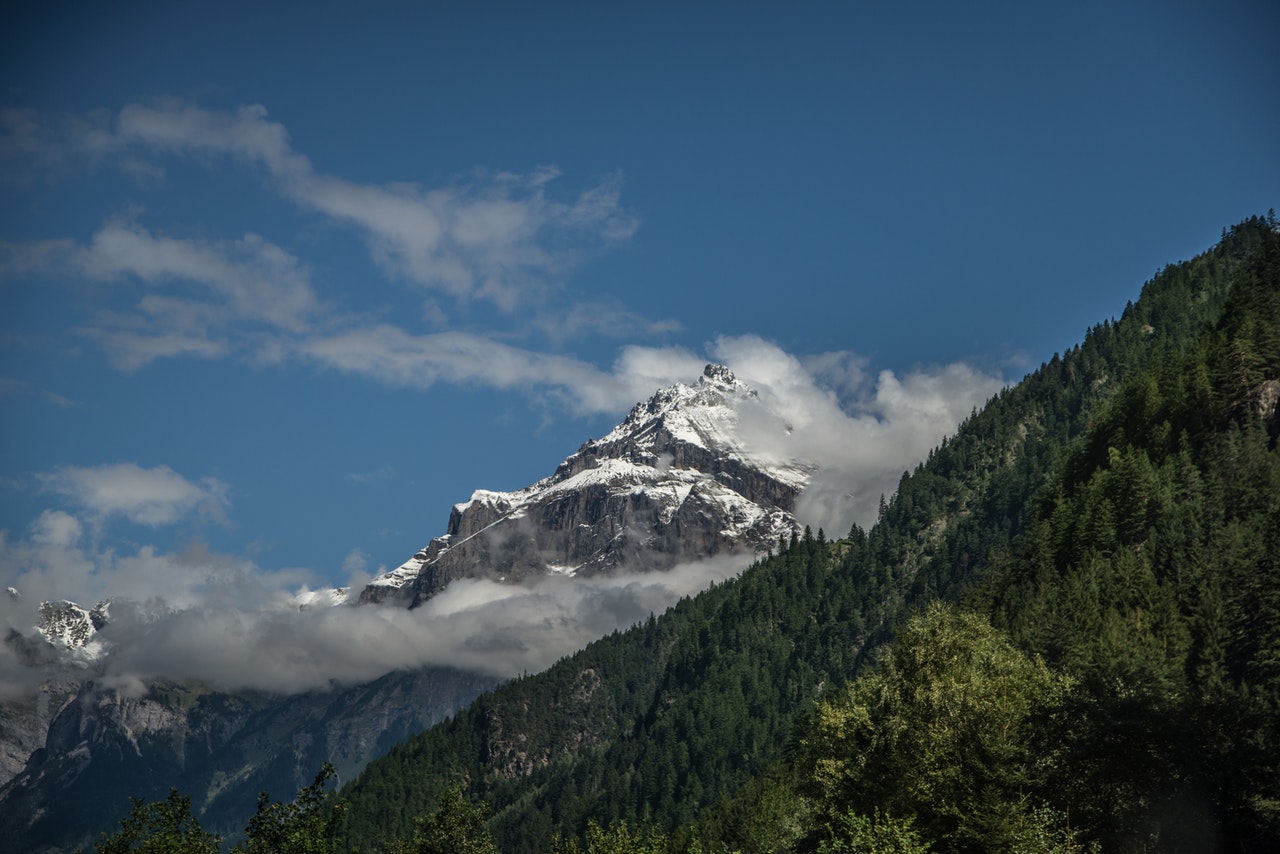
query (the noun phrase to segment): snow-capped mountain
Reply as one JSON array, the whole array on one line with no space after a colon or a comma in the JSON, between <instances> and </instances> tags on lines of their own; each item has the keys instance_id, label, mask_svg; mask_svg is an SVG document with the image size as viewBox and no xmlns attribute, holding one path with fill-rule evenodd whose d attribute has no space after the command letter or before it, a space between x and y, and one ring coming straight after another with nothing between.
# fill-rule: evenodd
<instances>
[{"instance_id":1,"label":"snow-capped mountain","mask_svg":"<svg viewBox=\"0 0 1280 854\"><path fill-rule=\"evenodd\" d=\"M86 609L73 601L46 602L41 603L39 609L40 621L35 627L38 633L56 648L72 653L73 657L85 660L93 660L101 656L104 650L102 644L94 637L108 622L110 602L101 602L91 609Z\"/></svg>"},{"instance_id":2,"label":"snow-capped mountain","mask_svg":"<svg viewBox=\"0 0 1280 854\"><path fill-rule=\"evenodd\" d=\"M617 571L666 569L681 561L732 551L762 552L799 528L792 513L796 499L815 469L797 455L781 458L749 447L741 435L746 424L772 434L771 447L785 447L789 428L784 419L767 409L757 394L724 366L708 365L695 385L678 384L659 390L606 436L588 442L560 464L551 476L516 492L475 491L469 501L453 506L446 532L394 570L375 578L359 596L360 603L391 602L414 606L440 592L453 579L469 577L511 582L538 575L575 575Z\"/></svg>"},{"instance_id":3,"label":"snow-capped mountain","mask_svg":"<svg viewBox=\"0 0 1280 854\"><path fill-rule=\"evenodd\" d=\"M306 587L294 595L289 602L300 611L315 608L333 607L349 603L350 587L340 587L338 588L322 588L314 591Z\"/></svg>"}]
</instances>

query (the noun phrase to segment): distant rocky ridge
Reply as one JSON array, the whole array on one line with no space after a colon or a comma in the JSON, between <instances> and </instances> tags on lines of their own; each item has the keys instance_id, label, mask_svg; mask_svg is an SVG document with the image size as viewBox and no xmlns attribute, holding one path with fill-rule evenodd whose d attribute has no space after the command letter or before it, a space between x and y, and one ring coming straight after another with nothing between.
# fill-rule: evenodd
<instances>
[{"instance_id":1,"label":"distant rocky ridge","mask_svg":"<svg viewBox=\"0 0 1280 854\"><path fill-rule=\"evenodd\" d=\"M325 761L334 763L342 780L350 779L373 758L459 709L498 681L491 677L442 668L424 668L395 672L365 685L281 697L255 692L224 693L196 683L156 680L140 695L92 682L83 683L72 696L50 696L47 705L62 701L40 745L13 779L0 788L0 849L20 852L79 851L113 826L129 809L128 796L161 799L171 785L192 796L203 825L225 835L241 829L261 790L286 799L313 776Z\"/></svg>"}]
</instances>

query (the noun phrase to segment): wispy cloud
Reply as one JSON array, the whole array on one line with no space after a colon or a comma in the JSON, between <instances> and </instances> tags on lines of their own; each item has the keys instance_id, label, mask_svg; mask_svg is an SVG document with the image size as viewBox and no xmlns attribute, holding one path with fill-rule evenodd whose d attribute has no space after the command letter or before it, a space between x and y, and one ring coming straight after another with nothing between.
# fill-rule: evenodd
<instances>
[{"instance_id":1,"label":"wispy cloud","mask_svg":"<svg viewBox=\"0 0 1280 854\"><path fill-rule=\"evenodd\" d=\"M115 366L131 372L157 359L184 356L219 358L244 350L247 342L260 347L261 338L302 334L324 313L305 266L291 253L253 233L231 241L214 241L158 235L129 220L113 220L99 229L85 245L69 239L0 244L0 275L14 276L32 273L70 274L105 283L132 281L146 288L131 311L101 311L79 332L100 342Z\"/></svg>"},{"instance_id":2,"label":"wispy cloud","mask_svg":"<svg viewBox=\"0 0 1280 854\"><path fill-rule=\"evenodd\" d=\"M50 164L88 155L93 162L132 163L143 157L157 164L167 156L212 164L224 157L260 171L268 188L339 227L352 227L365 238L372 261L389 277L414 283L435 326L447 325L448 315L439 301L486 302L509 314L520 311L525 334L539 332L557 346L583 333L621 337L661 334L677 328L673 321L650 321L615 301L565 299L562 278L584 259L631 239L639 219L622 205L620 177L612 175L577 193L554 194L562 176L555 166L524 173L480 171L431 189L408 183L368 184L318 172L306 156L296 151L284 126L270 120L261 105L229 111L206 110L188 103L129 104L117 114L53 120L28 110L0 115L0 160ZM226 241L158 233L142 225L143 211L106 221L85 243L68 237L0 243L0 275L11 277L53 272L104 282L133 282L147 288L131 311L101 311L79 330L100 343L118 368L132 372L160 358L237 356L276 363L294 352L348 370L411 386L430 384L438 375L467 377L464 336L432 338L342 313L321 303L307 265L283 246L255 233ZM454 367L429 370L442 359ZM490 341L482 331L470 340ZM500 373L489 380L501 386Z\"/></svg>"},{"instance_id":3,"label":"wispy cloud","mask_svg":"<svg viewBox=\"0 0 1280 854\"><path fill-rule=\"evenodd\" d=\"M350 482L360 483L369 483L390 481L396 478L397 474L395 467L389 465L384 466L372 471L358 472L348 473L347 478Z\"/></svg>"},{"instance_id":4,"label":"wispy cloud","mask_svg":"<svg viewBox=\"0 0 1280 854\"><path fill-rule=\"evenodd\" d=\"M252 233L238 240L222 243L159 236L129 222L112 222L96 232L90 244L73 255L75 266L94 279L112 280L129 275L145 282L190 281L206 287L239 319L260 321L281 329L296 331L303 329L317 308L317 300L306 271L296 257ZM175 301L154 297L142 304L143 310L156 317L173 311Z\"/></svg>"},{"instance_id":5,"label":"wispy cloud","mask_svg":"<svg viewBox=\"0 0 1280 854\"><path fill-rule=\"evenodd\" d=\"M532 324L550 340L560 343L588 334L618 339L659 336L680 331L683 325L679 322L671 319L654 320L631 310L616 300L597 300L577 303L545 310L531 319Z\"/></svg>"},{"instance_id":6,"label":"wispy cloud","mask_svg":"<svg viewBox=\"0 0 1280 854\"><path fill-rule=\"evenodd\" d=\"M78 401L49 390L36 388L26 381L10 378L0 377L0 397L12 395L19 396L36 396L45 402L61 409L71 409L80 405Z\"/></svg>"},{"instance_id":7,"label":"wispy cloud","mask_svg":"<svg viewBox=\"0 0 1280 854\"><path fill-rule=\"evenodd\" d=\"M59 170L83 163L87 159L96 162L107 156L119 156L123 142L112 129L112 114L105 110L96 110L88 113L53 116L35 110L9 108L0 110L0 183L24 186L39 181L47 170ZM139 169L136 159L126 157L120 162L128 171L139 173L151 171L147 168ZM34 163L39 169L28 168Z\"/></svg>"},{"instance_id":8,"label":"wispy cloud","mask_svg":"<svg viewBox=\"0 0 1280 854\"><path fill-rule=\"evenodd\" d=\"M236 157L262 167L282 193L301 205L362 230L375 260L391 273L456 297L483 298L511 311L550 277L564 273L585 255L631 238L639 224L636 216L621 206L619 176L613 175L566 202L552 197L546 190L561 173L553 166L529 174L479 173L446 187L426 189L410 184L378 185L357 183L315 171L309 159L294 151L284 125L270 121L261 105L244 107L233 113L207 110L188 104L132 105L122 108L116 122L117 137L131 144L184 155L219 153Z\"/></svg>"},{"instance_id":9,"label":"wispy cloud","mask_svg":"<svg viewBox=\"0 0 1280 854\"><path fill-rule=\"evenodd\" d=\"M573 401L578 412L614 411L624 403L616 388L610 387L608 377L590 364L576 358L515 347L485 335L457 332L414 334L394 325L355 328L298 342L297 354L318 364L350 374L366 376L388 384L425 389L438 382L479 385L497 389L519 389L526 392L560 394Z\"/></svg>"},{"instance_id":10,"label":"wispy cloud","mask_svg":"<svg viewBox=\"0 0 1280 854\"><path fill-rule=\"evenodd\" d=\"M135 523L152 526L171 524L192 512L221 521L228 502L228 486L217 478L206 477L196 484L166 466L144 468L130 462L92 467L67 466L39 476L45 490L60 495L95 520L121 517Z\"/></svg>"}]
</instances>

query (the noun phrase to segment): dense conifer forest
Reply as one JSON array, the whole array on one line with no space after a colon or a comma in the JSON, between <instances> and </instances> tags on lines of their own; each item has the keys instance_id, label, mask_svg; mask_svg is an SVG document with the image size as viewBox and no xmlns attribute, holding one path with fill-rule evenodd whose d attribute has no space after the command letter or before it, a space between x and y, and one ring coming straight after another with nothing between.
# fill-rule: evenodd
<instances>
[{"instance_id":1,"label":"dense conifer forest","mask_svg":"<svg viewBox=\"0 0 1280 854\"><path fill-rule=\"evenodd\" d=\"M805 532L735 578L533 675L502 685L450 720L404 742L329 799L272 820L280 827L304 813L325 818L312 850L566 852L1269 851L1280 845L1280 226L1273 214L1233 226L1213 250L1157 273L1136 302L975 413L899 484L869 531Z\"/></svg>"}]
</instances>

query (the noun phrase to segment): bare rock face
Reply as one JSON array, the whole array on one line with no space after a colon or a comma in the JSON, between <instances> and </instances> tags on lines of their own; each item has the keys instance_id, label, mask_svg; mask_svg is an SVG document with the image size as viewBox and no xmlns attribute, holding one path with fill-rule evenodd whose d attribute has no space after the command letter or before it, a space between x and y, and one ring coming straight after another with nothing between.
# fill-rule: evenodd
<instances>
[{"instance_id":1,"label":"bare rock face","mask_svg":"<svg viewBox=\"0 0 1280 854\"><path fill-rule=\"evenodd\" d=\"M0 787L24 770L31 756L45 745L50 724L75 697L81 684L71 679L49 679L24 695L0 702Z\"/></svg>"},{"instance_id":2,"label":"bare rock face","mask_svg":"<svg viewBox=\"0 0 1280 854\"><path fill-rule=\"evenodd\" d=\"M755 392L722 366L709 365L695 386L676 384L636 406L624 421L604 438L588 441L549 477L514 493L477 490L467 502L453 507L446 532L395 570L376 579L360 594L360 603L393 602L414 607L440 592L455 578L483 578L507 583L544 575L575 575L667 569L681 562L729 552L761 553L800 528L791 511L814 469L786 447L789 429L784 419L766 409ZM748 445L740 433L748 423L755 437L766 436L769 453Z\"/></svg>"}]
</instances>

